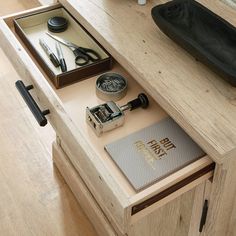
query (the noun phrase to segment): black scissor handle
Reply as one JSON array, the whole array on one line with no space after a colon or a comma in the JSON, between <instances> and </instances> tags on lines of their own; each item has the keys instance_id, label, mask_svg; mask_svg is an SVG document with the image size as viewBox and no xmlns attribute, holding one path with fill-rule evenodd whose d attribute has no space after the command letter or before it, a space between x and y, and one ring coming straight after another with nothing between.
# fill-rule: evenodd
<instances>
[{"instance_id":1,"label":"black scissor handle","mask_svg":"<svg viewBox=\"0 0 236 236\"><path fill-rule=\"evenodd\" d=\"M29 92L30 89L33 89L33 85L25 86L23 82L20 80L19 80L15 83L16 87L24 100L29 108L33 114L37 121L40 126L44 126L47 124L47 120L45 116L46 115L50 113L50 111L48 110L41 111L39 107Z\"/></svg>"},{"instance_id":2,"label":"black scissor handle","mask_svg":"<svg viewBox=\"0 0 236 236\"><path fill-rule=\"evenodd\" d=\"M86 54L82 53L80 49L78 48L73 51L73 52L75 56L75 63L80 66L82 66L88 64L90 59L89 58Z\"/></svg>"},{"instance_id":3,"label":"black scissor handle","mask_svg":"<svg viewBox=\"0 0 236 236\"><path fill-rule=\"evenodd\" d=\"M92 62L93 62L97 61L101 59L101 57L97 52L92 49L80 47L80 49L82 52L83 53L87 55Z\"/></svg>"},{"instance_id":4,"label":"black scissor handle","mask_svg":"<svg viewBox=\"0 0 236 236\"><path fill-rule=\"evenodd\" d=\"M75 56L75 63L80 66L82 66L88 64L90 60L91 61L94 62L100 60L101 58L101 57L98 53L91 49L79 47L80 48L75 49L73 52Z\"/></svg>"}]
</instances>

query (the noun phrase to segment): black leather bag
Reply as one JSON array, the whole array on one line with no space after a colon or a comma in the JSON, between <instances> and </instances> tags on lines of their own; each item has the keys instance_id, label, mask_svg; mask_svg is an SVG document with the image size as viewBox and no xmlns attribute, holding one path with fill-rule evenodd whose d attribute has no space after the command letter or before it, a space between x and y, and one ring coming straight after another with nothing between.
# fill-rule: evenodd
<instances>
[{"instance_id":1,"label":"black leather bag","mask_svg":"<svg viewBox=\"0 0 236 236\"><path fill-rule=\"evenodd\" d=\"M197 59L207 65L218 74L220 75L232 85L236 87L236 28L214 13L194 0L175 0L156 6L152 10L152 17L159 28L168 36L191 54Z\"/></svg>"}]
</instances>

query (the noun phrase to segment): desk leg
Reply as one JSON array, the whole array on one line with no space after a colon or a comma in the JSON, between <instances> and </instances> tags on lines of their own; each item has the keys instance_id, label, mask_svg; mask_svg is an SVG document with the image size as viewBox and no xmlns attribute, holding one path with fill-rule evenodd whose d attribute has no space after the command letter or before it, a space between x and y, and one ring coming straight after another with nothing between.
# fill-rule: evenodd
<instances>
[{"instance_id":1,"label":"desk leg","mask_svg":"<svg viewBox=\"0 0 236 236\"><path fill-rule=\"evenodd\" d=\"M209 203L209 209L206 223L205 227L204 236L231 236L236 235L236 223L235 225L236 219L236 158L232 159L221 165L216 165L215 171Z\"/></svg>"}]
</instances>

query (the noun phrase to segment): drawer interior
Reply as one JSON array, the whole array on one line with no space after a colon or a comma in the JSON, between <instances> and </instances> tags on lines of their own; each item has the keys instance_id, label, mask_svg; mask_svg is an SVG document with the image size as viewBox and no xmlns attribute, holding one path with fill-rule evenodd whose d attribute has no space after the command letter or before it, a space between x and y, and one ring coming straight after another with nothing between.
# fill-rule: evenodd
<instances>
[{"instance_id":1,"label":"drawer interior","mask_svg":"<svg viewBox=\"0 0 236 236\"><path fill-rule=\"evenodd\" d=\"M90 126L86 122L86 117L85 115L86 107L92 107L105 102L101 100L96 96L95 82L98 76L96 76L72 85L59 90L55 91L63 103L67 112L83 134L83 135L90 143L92 148L104 161L108 167L108 169L112 169L113 174L117 175L122 183L123 186L126 186L126 190L131 194L135 193L132 187L128 183L114 163L104 149L105 145L141 129L157 122L161 120L167 116L164 110L153 100L149 97L150 106L144 110L140 108L136 110L125 113L125 122L123 126L108 132L104 133L98 138ZM121 105L126 104L130 100L136 98L139 93L145 92L127 72L116 63L113 68L112 71L122 75L128 80L128 86L127 95L122 99L116 102Z\"/></svg>"},{"instance_id":2,"label":"drawer interior","mask_svg":"<svg viewBox=\"0 0 236 236\"><path fill-rule=\"evenodd\" d=\"M55 91L59 97L72 120L83 134L86 140L90 143L90 147L96 152L106 165L113 175L124 189L130 196L135 196L135 199L142 198L148 193L151 193L155 188L164 189L171 185L200 170L212 162L209 157L205 156L153 185L137 193L132 187L104 149L105 145L119 139L148 126L160 121L169 116L150 96L149 99L150 104L148 108L144 110L140 108L126 113L125 118L125 122L123 126L103 134L99 137L95 134L91 128L86 122L86 118L85 113L86 107L92 107L105 102L101 100L96 96L95 83L98 76L94 76L89 79L85 80ZM128 79L128 88L127 95L122 99L116 102L121 105L125 104L132 99L136 98L140 92L145 92L139 84L117 63L116 63L111 71L121 74Z\"/></svg>"},{"instance_id":3,"label":"drawer interior","mask_svg":"<svg viewBox=\"0 0 236 236\"><path fill-rule=\"evenodd\" d=\"M99 75L94 76L88 79L81 81L60 89L55 89L53 85L42 69L37 63L31 53L25 48L28 52L31 58L35 63L44 75L47 82L51 87L59 98L65 110L75 125L82 134L89 146L97 154L101 161L106 167L106 169L124 191L130 200L130 203L134 205L159 193L181 181L187 178L195 173L200 171L211 164L212 160L207 156L203 157L152 185L139 192L136 192L123 175L116 165L111 159L104 149L105 145L130 134L143 128L151 125L169 116L149 95L149 107L144 110L140 108L133 111L127 111L125 115L125 123L123 126L106 133L99 137L98 138L91 128L86 122L86 117L85 115L86 107L92 107L105 102L96 96L95 86L95 82ZM111 71L122 75L128 80L128 88L127 95L116 103L123 105L129 101L136 98L139 93L146 93L140 85L116 62L115 62ZM14 31L13 22L13 16L5 19L6 22L19 41L23 44Z\"/></svg>"}]
</instances>

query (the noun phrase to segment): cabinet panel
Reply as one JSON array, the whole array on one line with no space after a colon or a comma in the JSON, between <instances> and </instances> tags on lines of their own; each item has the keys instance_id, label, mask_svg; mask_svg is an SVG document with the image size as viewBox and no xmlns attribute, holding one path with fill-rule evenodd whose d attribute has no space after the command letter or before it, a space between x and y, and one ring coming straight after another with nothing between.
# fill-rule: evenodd
<instances>
[{"instance_id":1,"label":"cabinet panel","mask_svg":"<svg viewBox=\"0 0 236 236\"><path fill-rule=\"evenodd\" d=\"M146 217L136 222L130 227L128 236L144 236L142 235L151 236L197 236L201 233L198 232L200 221L202 209L204 198L204 193L206 182L204 182L199 185L193 189L187 192L153 212Z\"/></svg>"},{"instance_id":2,"label":"cabinet panel","mask_svg":"<svg viewBox=\"0 0 236 236\"><path fill-rule=\"evenodd\" d=\"M209 210L206 222L203 233L204 236L235 236L236 234L236 183L236 158L232 158L224 163L223 165L216 165L215 176L214 174L213 182L211 187L212 189L210 194L209 203Z\"/></svg>"}]
</instances>

